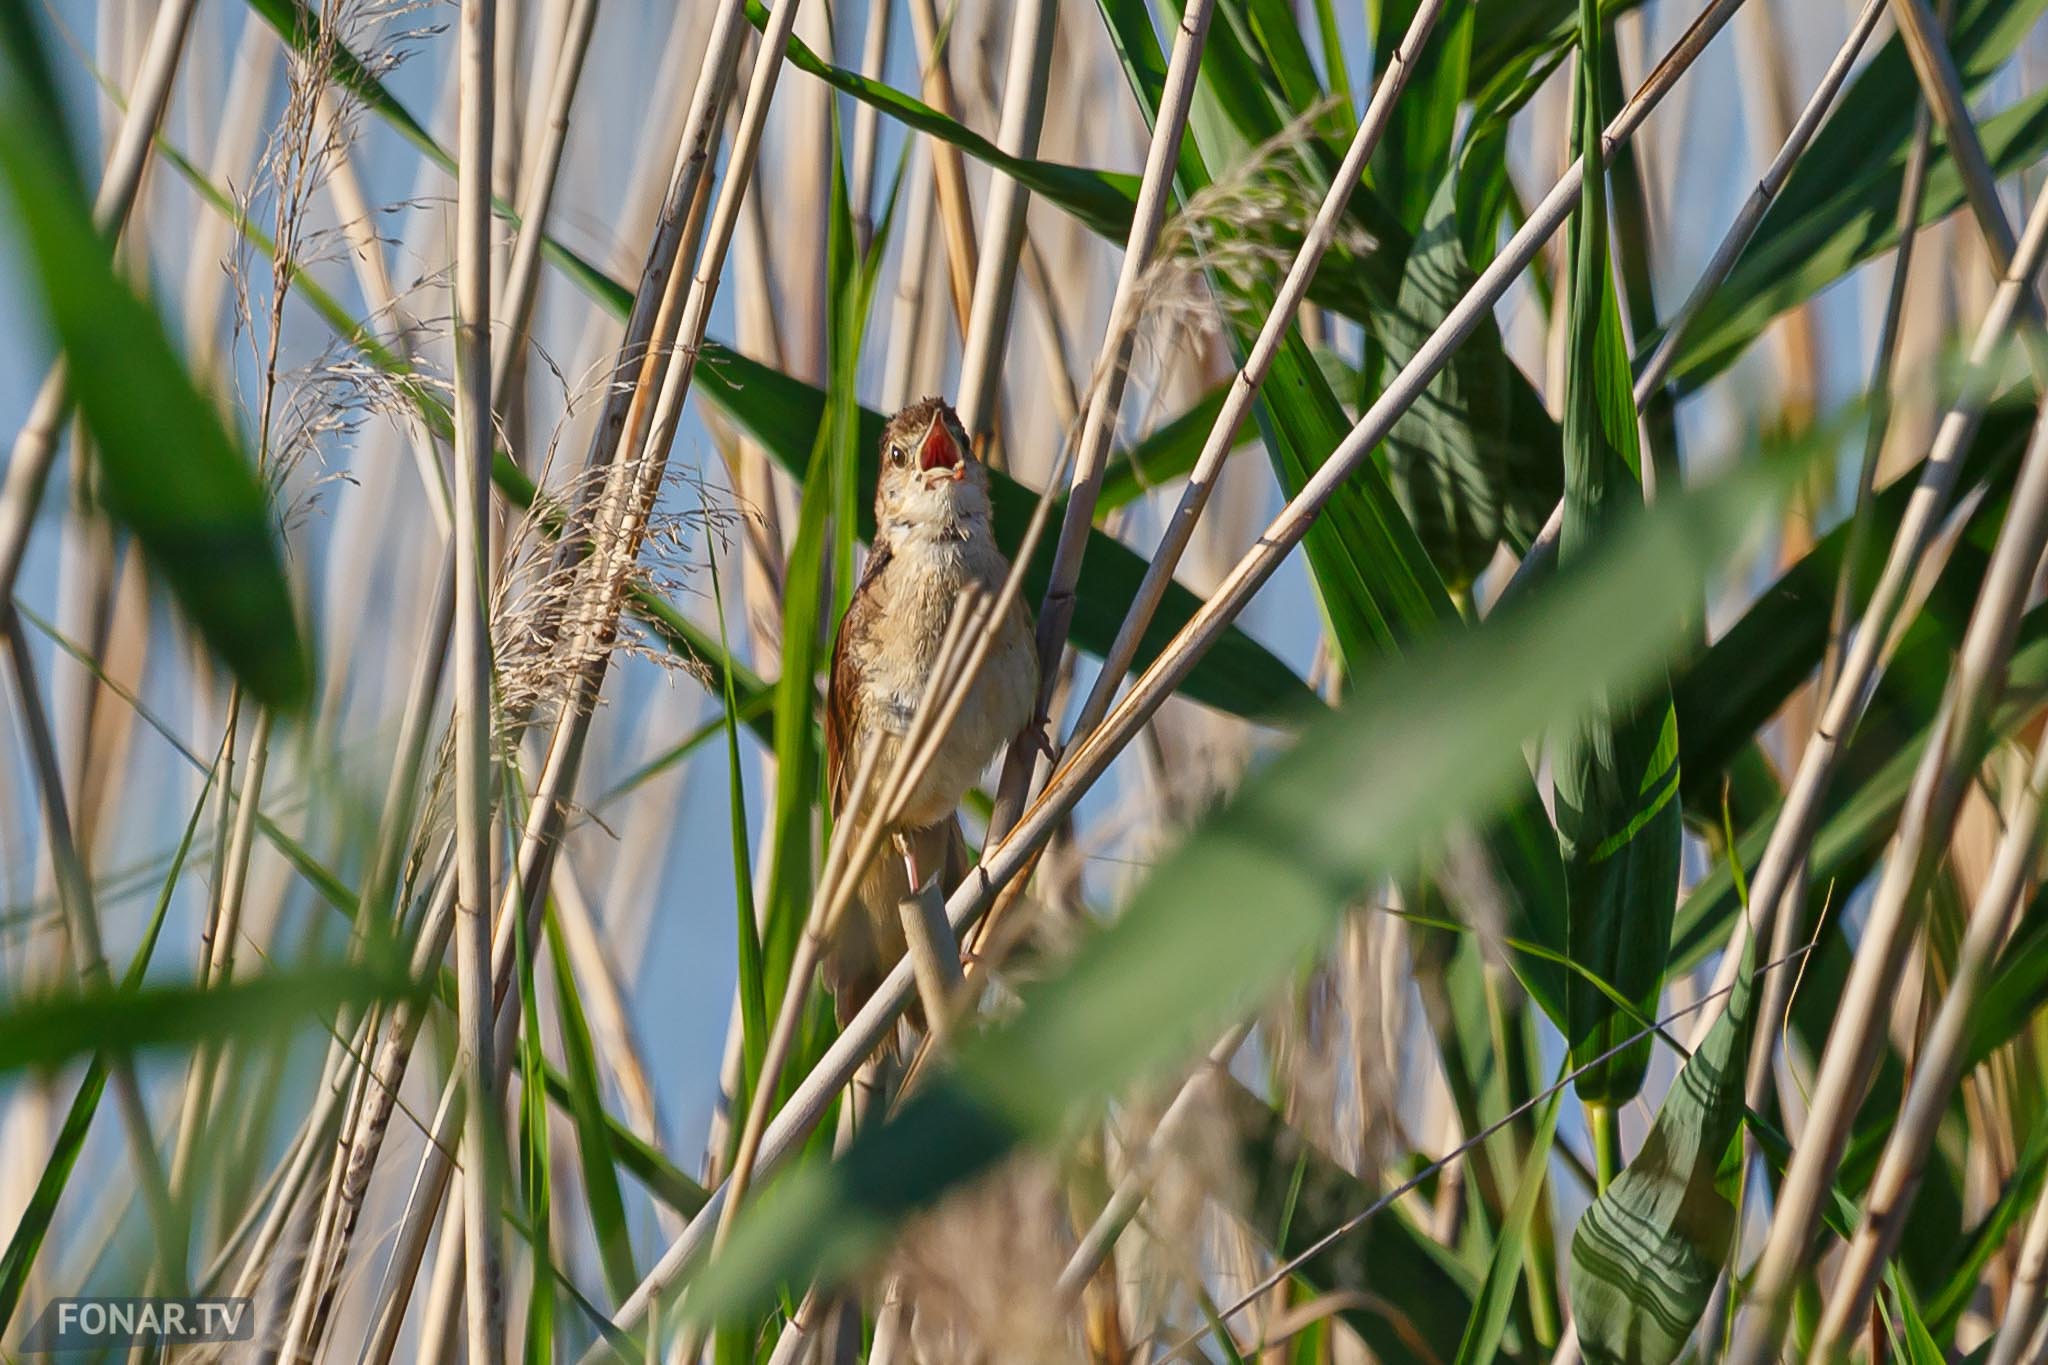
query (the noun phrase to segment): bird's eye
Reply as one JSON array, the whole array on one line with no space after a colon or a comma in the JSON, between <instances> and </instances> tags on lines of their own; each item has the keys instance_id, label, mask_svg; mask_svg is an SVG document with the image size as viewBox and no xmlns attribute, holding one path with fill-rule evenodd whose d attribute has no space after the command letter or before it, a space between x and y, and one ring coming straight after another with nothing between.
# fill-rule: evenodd
<instances>
[{"instance_id":1,"label":"bird's eye","mask_svg":"<svg viewBox=\"0 0 2048 1365\"><path fill-rule=\"evenodd\" d=\"M900 468L906 465L908 457L904 448L900 446L891 446L888 453L889 464L893 467Z\"/></svg>"}]
</instances>

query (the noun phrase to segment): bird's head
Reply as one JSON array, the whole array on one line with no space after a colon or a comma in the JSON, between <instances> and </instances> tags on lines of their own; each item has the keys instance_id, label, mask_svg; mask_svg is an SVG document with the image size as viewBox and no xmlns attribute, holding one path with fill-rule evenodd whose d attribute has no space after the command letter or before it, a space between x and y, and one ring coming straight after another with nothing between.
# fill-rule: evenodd
<instances>
[{"instance_id":1,"label":"bird's head","mask_svg":"<svg viewBox=\"0 0 2048 1365\"><path fill-rule=\"evenodd\" d=\"M966 523L985 521L989 514L988 471L974 456L968 436L953 409L940 398L926 398L897 412L886 424L881 445L876 501L876 525L883 531L918 529L952 530Z\"/></svg>"}]
</instances>

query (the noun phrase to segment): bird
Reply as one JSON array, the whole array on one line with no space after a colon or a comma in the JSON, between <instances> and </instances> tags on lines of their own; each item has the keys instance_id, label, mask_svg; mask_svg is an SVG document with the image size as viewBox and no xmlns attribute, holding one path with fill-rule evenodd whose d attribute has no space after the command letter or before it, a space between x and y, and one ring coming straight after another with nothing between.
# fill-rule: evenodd
<instances>
[{"instance_id":1,"label":"bird","mask_svg":"<svg viewBox=\"0 0 2048 1365\"><path fill-rule=\"evenodd\" d=\"M924 696L953 612L970 593L995 598L1011 570L993 531L989 469L976 457L960 419L945 401L929 396L898 411L885 425L878 454L874 538L859 581L836 633L830 659L825 732L828 794L835 822L844 815L863 756L871 745L876 749L868 803L884 781ZM841 1025L849 1021L906 951L898 904L914 895L910 866L921 883L938 874L942 891L958 884L971 865L956 810L998 751L1029 729L1037 699L1039 674L1033 617L1019 597L989 628L996 636L923 776L915 783L830 933L822 965Z\"/></svg>"}]
</instances>

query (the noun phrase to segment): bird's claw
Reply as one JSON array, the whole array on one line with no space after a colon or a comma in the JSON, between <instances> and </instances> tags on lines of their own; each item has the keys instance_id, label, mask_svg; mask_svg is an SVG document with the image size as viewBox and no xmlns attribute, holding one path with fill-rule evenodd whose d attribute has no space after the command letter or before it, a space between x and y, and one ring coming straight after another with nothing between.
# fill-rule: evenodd
<instances>
[{"instance_id":1,"label":"bird's claw","mask_svg":"<svg viewBox=\"0 0 2048 1365\"><path fill-rule=\"evenodd\" d=\"M1050 763L1056 763L1059 756L1051 737L1048 722L1042 718L1029 724L1020 736L1027 746L1028 750L1036 756L1042 756Z\"/></svg>"}]
</instances>

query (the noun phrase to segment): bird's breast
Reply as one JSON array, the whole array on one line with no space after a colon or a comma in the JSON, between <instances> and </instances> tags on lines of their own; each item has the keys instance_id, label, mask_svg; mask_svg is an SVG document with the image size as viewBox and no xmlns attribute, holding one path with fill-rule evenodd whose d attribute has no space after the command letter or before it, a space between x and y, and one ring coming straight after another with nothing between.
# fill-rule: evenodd
<instances>
[{"instance_id":1,"label":"bird's breast","mask_svg":"<svg viewBox=\"0 0 2048 1365\"><path fill-rule=\"evenodd\" d=\"M866 722L895 737L907 732L926 697L950 621L972 587L994 595L1009 572L1006 562L984 535L963 541L896 543L878 589L870 658L863 675ZM904 813L905 824L926 825L949 815L1002 745L1023 728L1035 697L1035 652L1022 608L1014 606L993 628L997 635L932 764ZM941 705L945 699L934 694L930 704Z\"/></svg>"}]
</instances>

